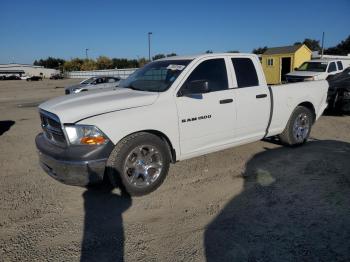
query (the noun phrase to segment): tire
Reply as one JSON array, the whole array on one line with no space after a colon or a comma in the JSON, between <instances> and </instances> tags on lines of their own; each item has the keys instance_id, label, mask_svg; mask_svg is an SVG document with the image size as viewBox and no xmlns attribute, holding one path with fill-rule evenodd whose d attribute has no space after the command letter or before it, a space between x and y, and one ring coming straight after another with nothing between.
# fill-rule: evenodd
<instances>
[{"instance_id":1,"label":"tire","mask_svg":"<svg viewBox=\"0 0 350 262\"><path fill-rule=\"evenodd\" d=\"M288 122L286 127L282 133L279 137L282 143L286 145L291 146L301 145L305 143L309 137L311 130L312 125L314 120L312 112L307 108L302 106L298 106L293 112Z\"/></svg>"},{"instance_id":2,"label":"tire","mask_svg":"<svg viewBox=\"0 0 350 262\"><path fill-rule=\"evenodd\" d=\"M111 182L115 186L120 187L122 191L124 191L133 196L140 196L148 194L157 189L164 181L169 169L170 161L170 156L168 148L164 141L158 136L144 132L140 132L131 135L121 140L114 148L107 162L107 173Z\"/></svg>"}]
</instances>

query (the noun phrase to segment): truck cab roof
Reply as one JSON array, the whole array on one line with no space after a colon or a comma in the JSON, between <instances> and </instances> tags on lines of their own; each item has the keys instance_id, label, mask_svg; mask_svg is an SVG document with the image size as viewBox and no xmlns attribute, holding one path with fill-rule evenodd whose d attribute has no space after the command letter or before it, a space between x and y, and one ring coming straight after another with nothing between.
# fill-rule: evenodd
<instances>
[{"instance_id":1,"label":"truck cab roof","mask_svg":"<svg viewBox=\"0 0 350 262\"><path fill-rule=\"evenodd\" d=\"M220 56L240 57L248 57L246 56L253 57L258 57L254 54L246 53L212 53L210 54L202 54L183 56L176 56L168 57L157 60L157 61L168 60L191 60L203 58L208 58L212 57L214 58Z\"/></svg>"},{"instance_id":2,"label":"truck cab roof","mask_svg":"<svg viewBox=\"0 0 350 262\"><path fill-rule=\"evenodd\" d=\"M313 59L306 62L316 62L327 63L340 61L342 60L336 59Z\"/></svg>"}]
</instances>

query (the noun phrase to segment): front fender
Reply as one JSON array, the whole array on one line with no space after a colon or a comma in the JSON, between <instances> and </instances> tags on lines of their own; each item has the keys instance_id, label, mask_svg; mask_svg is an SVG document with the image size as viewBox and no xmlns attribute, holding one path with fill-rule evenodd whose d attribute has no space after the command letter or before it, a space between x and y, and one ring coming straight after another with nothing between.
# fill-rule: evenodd
<instances>
[{"instance_id":1,"label":"front fender","mask_svg":"<svg viewBox=\"0 0 350 262\"><path fill-rule=\"evenodd\" d=\"M176 152L180 153L179 137L178 130L178 117L176 108L174 102L159 101L155 104L147 106L128 109L112 112L91 117L78 122L78 124L94 125L104 132L113 143L115 145L125 137L131 134L138 132L151 130L152 131L164 134L169 140Z\"/></svg>"}]
</instances>

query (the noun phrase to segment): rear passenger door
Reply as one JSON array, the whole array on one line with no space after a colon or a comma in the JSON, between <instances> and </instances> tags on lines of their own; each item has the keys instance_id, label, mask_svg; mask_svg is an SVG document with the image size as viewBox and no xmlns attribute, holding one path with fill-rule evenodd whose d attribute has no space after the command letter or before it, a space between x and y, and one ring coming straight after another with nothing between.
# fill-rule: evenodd
<instances>
[{"instance_id":1,"label":"rear passenger door","mask_svg":"<svg viewBox=\"0 0 350 262\"><path fill-rule=\"evenodd\" d=\"M108 88L112 88L118 86L118 82L120 82L116 79L118 78L110 77L108 77L107 76L106 81L105 87Z\"/></svg>"},{"instance_id":2,"label":"rear passenger door","mask_svg":"<svg viewBox=\"0 0 350 262\"><path fill-rule=\"evenodd\" d=\"M335 62L331 62L328 67L327 71L328 75L334 75L338 72L337 69L336 64Z\"/></svg>"},{"instance_id":3,"label":"rear passenger door","mask_svg":"<svg viewBox=\"0 0 350 262\"><path fill-rule=\"evenodd\" d=\"M270 113L270 96L268 88L264 80L258 77L262 78L263 76L257 74L256 68L261 68L257 66L260 61L251 59L250 57L238 57L236 58L231 58L231 62L234 85L234 101L236 108L237 116L237 120L235 124L235 135L237 141L242 140L261 138L264 136L268 124Z\"/></svg>"},{"instance_id":4,"label":"rear passenger door","mask_svg":"<svg viewBox=\"0 0 350 262\"><path fill-rule=\"evenodd\" d=\"M337 61L338 72L344 71L343 70L343 66L342 61Z\"/></svg>"}]
</instances>

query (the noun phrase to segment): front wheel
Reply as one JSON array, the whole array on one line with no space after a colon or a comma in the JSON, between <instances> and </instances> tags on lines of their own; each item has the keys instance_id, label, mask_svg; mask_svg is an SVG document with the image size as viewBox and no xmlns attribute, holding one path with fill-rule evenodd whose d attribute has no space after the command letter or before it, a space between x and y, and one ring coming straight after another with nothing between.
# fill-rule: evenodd
<instances>
[{"instance_id":1,"label":"front wheel","mask_svg":"<svg viewBox=\"0 0 350 262\"><path fill-rule=\"evenodd\" d=\"M280 141L284 144L292 146L296 145L300 145L306 142L310 135L311 129L313 122L313 116L311 112L308 108L302 106L298 106L294 111L291 116L283 133L279 135Z\"/></svg>"},{"instance_id":2,"label":"front wheel","mask_svg":"<svg viewBox=\"0 0 350 262\"><path fill-rule=\"evenodd\" d=\"M141 133L136 133L125 138L116 145L107 162L108 174L111 181L114 185L120 186L127 191L130 195L139 196L147 194L157 189L163 182L168 172L170 163L170 158L169 151L164 141L159 137L150 133L140 132ZM119 180L123 185L118 184Z\"/></svg>"}]
</instances>

